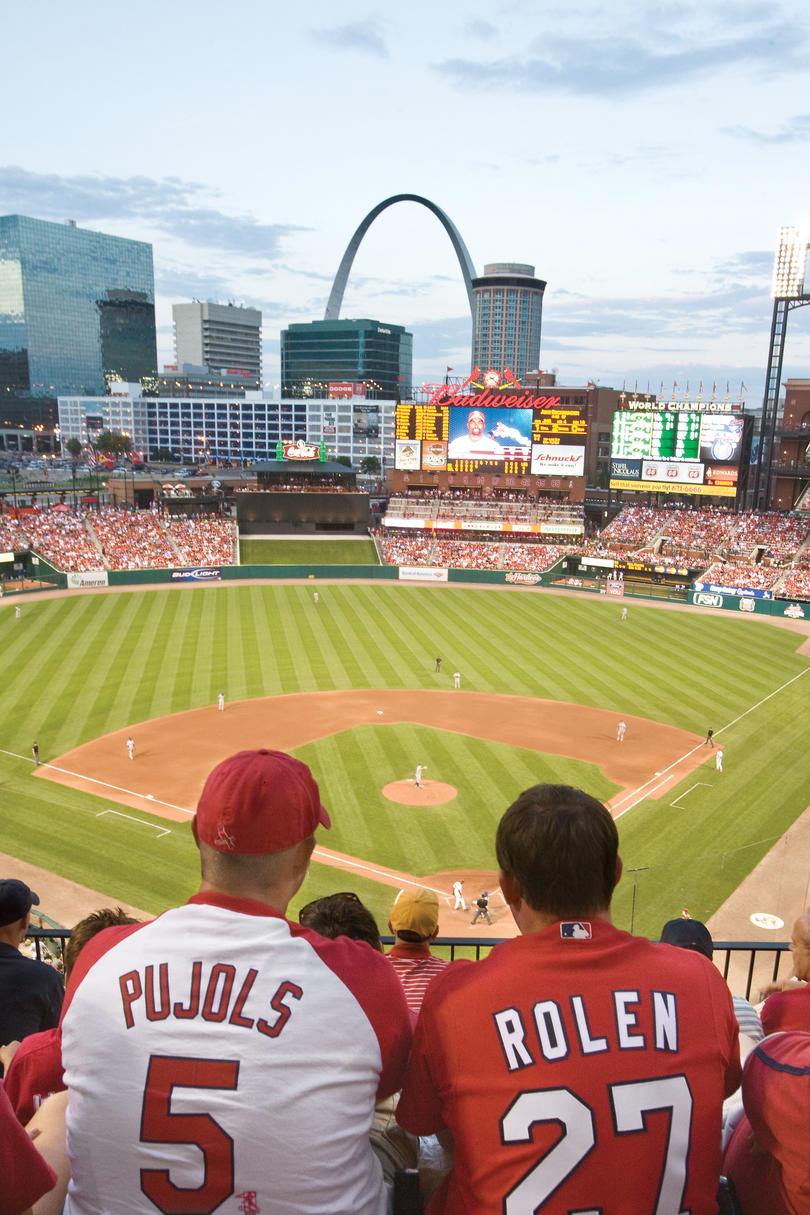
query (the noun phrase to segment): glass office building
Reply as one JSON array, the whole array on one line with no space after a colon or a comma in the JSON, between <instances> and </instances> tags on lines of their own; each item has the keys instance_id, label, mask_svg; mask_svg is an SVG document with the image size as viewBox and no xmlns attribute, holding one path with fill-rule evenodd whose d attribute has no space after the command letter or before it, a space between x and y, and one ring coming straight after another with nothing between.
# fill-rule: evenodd
<instances>
[{"instance_id":1,"label":"glass office building","mask_svg":"<svg viewBox=\"0 0 810 1215\"><path fill-rule=\"evenodd\" d=\"M157 363L154 309L154 276L151 244L78 228L74 223L60 224L14 215L0 217L0 393L14 391L38 396L70 393L93 394L104 392L109 378L133 381L156 373Z\"/></svg>"},{"instance_id":2,"label":"glass office building","mask_svg":"<svg viewBox=\"0 0 810 1215\"><path fill-rule=\"evenodd\" d=\"M412 386L413 336L402 327L369 319L339 320L292 324L281 332L281 367L282 397L313 397L328 396L332 384L364 384L365 397L376 399L409 400Z\"/></svg>"}]
</instances>

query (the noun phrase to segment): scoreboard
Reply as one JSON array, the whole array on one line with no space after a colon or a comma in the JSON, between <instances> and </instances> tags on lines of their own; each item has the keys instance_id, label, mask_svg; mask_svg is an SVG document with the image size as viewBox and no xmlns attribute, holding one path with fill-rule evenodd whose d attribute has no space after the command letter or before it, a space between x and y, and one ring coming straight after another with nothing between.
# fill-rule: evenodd
<instances>
[{"instance_id":1,"label":"scoreboard","mask_svg":"<svg viewBox=\"0 0 810 1215\"><path fill-rule=\"evenodd\" d=\"M495 400L490 392L479 397L453 395L452 403L397 404L395 423L396 456L395 467L404 470L457 472L497 472L509 474L566 477L584 476L587 412L583 408L562 406L559 397L533 396L525 392L516 397L505 393Z\"/></svg>"},{"instance_id":2,"label":"scoreboard","mask_svg":"<svg viewBox=\"0 0 810 1215\"><path fill-rule=\"evenodd\" d=\"M744 418L730 410L705 412L697 401L691 406L687 403L679 403L677 408L621 409L614 413L612 429L610 488L734 498L737 493L744 432Z\"/></svg>"},{"instance_id":3,"label":"scoreboard","mask_svg":"<svg viewBox=\"0 0 810 1215\"><path fill-rule=\"evenodd\" d=\"M443 442L447 437L447 407L405 403L397 405L395 423L395 439L400 440Z\"/></svg>"},{"instance_id":4,"label":"scoreboard","mask_svg":"<svg viewBox=\"0 0 810 1215\"><path fill-rule=\"evenodd\" d=\"M681 459L699 459L701 419L700 414L666 412L660 413L648 413L619 411L614 416L612 449L617 456L628 458Z\"/></svg>"}]
</instances>

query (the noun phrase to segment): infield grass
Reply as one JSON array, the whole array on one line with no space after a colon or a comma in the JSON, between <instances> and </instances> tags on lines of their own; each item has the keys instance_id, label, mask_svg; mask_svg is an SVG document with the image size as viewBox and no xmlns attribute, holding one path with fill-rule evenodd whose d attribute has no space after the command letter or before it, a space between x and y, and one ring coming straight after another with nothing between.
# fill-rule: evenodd
<instances>
[{"instance_id":1,"label":"infield grass","mask_svg":"<svg viewBox=\"0 0 810 1215\"><path fill-rule=\"evenodd\" d=\"M457 668L467 690L559 699L659 719L702 735L711 724L725 748L725 773L714 773L713 757L658 801L644 800L619 821L626 876L616 898L616 921L627 927L636 886L635 929L652 935L684 906L705 920L808 805L806 726L810 701L810 675L770 695L809 666L797 653L798 635L752 621L630 605L630 621L620 624L621 604L528 592L342 585L323 587L316 607L309 587L256 585L24 601L19 622L10 603L0 604L0 839L1 850L154 912L185 898L196 884L196 858L188 827L126 809L134 818L172 828L168 837L113 816L95 817L114 802L31 778L30 747L36 738L46 760L97 736L151 718L211 703L222 688L230 699L356 687L447 689ZM545 779L579 782L602 798L612 789L591 766L441 731L405 725L357 728L300 749L313 765L336 824L324 845L420 874L495 864L492 845L496 820L520 788ZM390 806L378 793L383 783L408 776L418 761L460 789L457 802L428 810ZM380 915L390 905L391 889L318 865L308 878L298 902L350 884ZM445 674L434 674L434 655L442 654Z\"/></svg>"}]
</instances>

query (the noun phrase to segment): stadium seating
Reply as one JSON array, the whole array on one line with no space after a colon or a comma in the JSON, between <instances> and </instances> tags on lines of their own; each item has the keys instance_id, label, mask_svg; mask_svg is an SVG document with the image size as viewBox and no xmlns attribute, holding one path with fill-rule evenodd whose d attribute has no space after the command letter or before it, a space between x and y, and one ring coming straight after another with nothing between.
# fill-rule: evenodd
<instances>
[{"instance_id":1,"label":"stadium seating","mask_svg":"<svg viewBox=\"0 0 810 1215\"><path fill-rule=\"evenodd\" d=\"M234 525L227 520L206 516L165 518L156 511L132 511L114 507L105 507L87 514L58 507L26 511L18 520L7 515L0 518L0 550L33 548L58 569L70 572L85 571L104 567L114 570L234 564Z\"/></svg>"}]
</instances>

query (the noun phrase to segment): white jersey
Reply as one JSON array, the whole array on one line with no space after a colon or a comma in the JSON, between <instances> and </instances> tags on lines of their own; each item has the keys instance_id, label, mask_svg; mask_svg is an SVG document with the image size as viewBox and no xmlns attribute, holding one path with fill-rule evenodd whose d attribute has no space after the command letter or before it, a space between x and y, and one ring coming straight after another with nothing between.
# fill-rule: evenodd
<instances>
[{"instance_id":1,"label":"white jersey","mask_svg":"<svg viewBox=\"0 0 810 1215\"><path fill-rule=\"evenodd\" d=\"M376 1100L399 1090L409 1047L410 1023L399 979L383 956L350 939L327 940L288 921L262 903L206 893L144 925L106 930L88 944L71 976L62 1029L63 1064L70 1095L67 1123L72 1173L65 1215L155 1215L156 1211L213 1212L235 1215L245 1211L276 1215L381 1215L386 1207L381 1171L367 1140Z\"/></svg>"}]
</instances>

